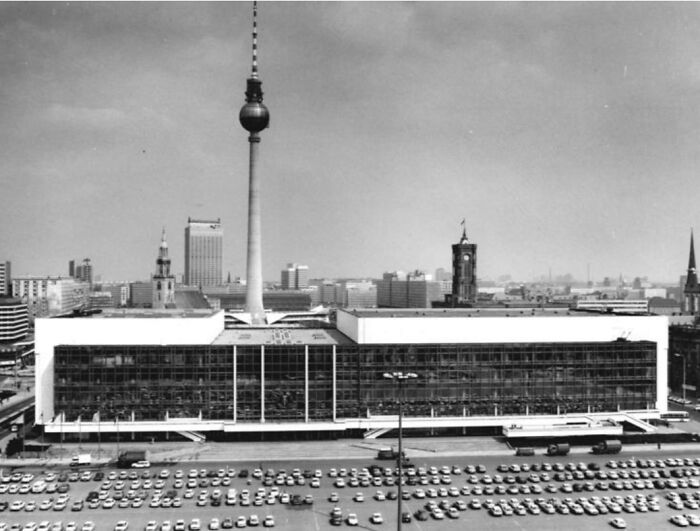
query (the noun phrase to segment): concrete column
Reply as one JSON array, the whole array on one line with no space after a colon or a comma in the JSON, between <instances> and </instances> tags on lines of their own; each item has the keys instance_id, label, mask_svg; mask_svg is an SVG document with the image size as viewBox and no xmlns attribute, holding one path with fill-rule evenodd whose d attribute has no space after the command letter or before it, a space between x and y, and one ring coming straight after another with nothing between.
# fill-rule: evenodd
<instances>
[{"instance_id":1,"label":"concrete column","mask_svg":"<svg viewBox=\"0 0 700 531\"><path fill-rule=\"evenodd\" d=\"M250 314L252 324L265 324L266 322L262 298L263 285L261 249L261 223L260 190L259 180L257 174L257 162L260 139L258 133L252 133L249 137L250 150L249 163L249 187L248 220L247 262L246 311Z\"/></svg>"},{"instance_id":2,"label":"concrete column","mask_svg":"<svg viewBox=\"0 0 700 531\"><path fill-rule=\"evenodd\" d=\"M261 402L261 411L260 422L263 423L265 422L265 348L263 344L260 348L261 350L261 354L260 358L261 362L260 374L261 390L261 394L260 398Z\"/></svg>"},{"instance_id":3,"label":"concrete column","mask_svg":"<svg viewBox=\"0 0 700 531\"><path fill-rule=\"evenodd\" d=\"M305 346L304 363L304 405L304 419L307 424L309 421L309 363L309 358L308 345Z\"/></svg>"},{"instance_id":4,"label":"concrete column","mask_svg":"<svg viewBox=\"0 0 700 531\"><path fill-rule=\"evenodd\" d=\"M237 348L234 344L233 349L233 419L234 423L237 422Z\"/></svg>"},{"instance_id":5,"label":"concrete column","mask_svg":"<svg viewBox=\"0 0 700 531\"><path fill-rule=\"evenodd\" d=\"M337 401L336 396L337 392L336 379L336 346L333 344L332 349L332 419L334 423L337 417L336 415Z\"/></svg>"}]
</instances>

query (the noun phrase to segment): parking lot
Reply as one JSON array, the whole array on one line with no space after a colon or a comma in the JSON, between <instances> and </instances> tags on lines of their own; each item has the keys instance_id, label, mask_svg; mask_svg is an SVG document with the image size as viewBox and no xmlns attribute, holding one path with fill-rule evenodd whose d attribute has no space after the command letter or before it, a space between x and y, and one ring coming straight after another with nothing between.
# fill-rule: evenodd
<instances>
[{"instance_id":1,"label":"parking lot","mask_svg":"<svg viewBox=\"0 0 700 531\"><path fill-rule=\"evenodd\" d=\"M347 528L351 513L357 516L358 527L365 529L391 529L397 525L397 475L392 461L328 459L321 461L246 463L153 463L151 468L123 470L107 467L70 468L66 467L5 469L0 483L1 519L7 529L34 529L30 522L45 529L72 529L89 529L91 521L98 530L112 530L123 520L129 530L153 529L194 529L199 528L262 525L269 516L277 529L330 529L336 524ZM671 516L700 513L700 456L657 454L609 457L580 455L553 458L538 456L523 458L490 456L422 459L406 470L402 507L407 514L404 529L462 529L466 521L474 529L611 529L610 520L623 517L629 529L672 529ZM377 512L383 523L372 523L370 519ZM332 513L340 515L333 522Z\"/></svg>"}]
</instances>

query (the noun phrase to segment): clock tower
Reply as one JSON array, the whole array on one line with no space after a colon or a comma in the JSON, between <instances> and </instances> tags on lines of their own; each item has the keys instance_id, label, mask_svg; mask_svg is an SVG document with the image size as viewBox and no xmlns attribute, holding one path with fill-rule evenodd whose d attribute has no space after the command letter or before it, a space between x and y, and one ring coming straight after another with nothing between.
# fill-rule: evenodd
<instances>
[{"instance_id":1,"label":"clock tower","mask_svg":"<svg viewBox=\"0 0 700 531\"><path fill-rule=\"evenodd\" d=\"M477 291L476 278L476 269L477 245L469 241L466 234L466 229L462 220L463 229L463 233L458 243L452 245L452 269L453 273L451 302L453 307L476 302Z\"/></svg>"}]
</instances>

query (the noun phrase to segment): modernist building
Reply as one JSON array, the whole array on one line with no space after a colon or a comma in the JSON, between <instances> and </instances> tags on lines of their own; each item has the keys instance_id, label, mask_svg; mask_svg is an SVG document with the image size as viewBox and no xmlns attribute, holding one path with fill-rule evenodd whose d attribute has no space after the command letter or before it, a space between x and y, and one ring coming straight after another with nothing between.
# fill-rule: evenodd
<instances>
[{"instance_id":1,"label":"modernist building","mask_svg":"<svg viewBox=\"0 0 700 531\"><path fill-rule=\"evenodd\" d=\"M87 306L90 287L88 283L71 278L22 276L13 278L12 283L14 296L19 298L27 304L30 316L37 317L62 314Z\"/></svg>"},{"instance_id":2,"label":"modernist building","mask_svg":"<svg viewBox=\"0 0 700 531\"><path fill-rule=\"evenodd\" d=\"M11 296L12 292L11 273L11 262L5 261L0 263L0 297L6 297Z\"/></svg>"},{"instance_id":3,"label":"modernist building","mask_svg":"<svg viewBox=\"0 0 700 531\"><path fill-rule=\"evenodd\" d=\"M0 298L0 343L9 343L18 341L24 339L27 335L29 328L29 322L27 304L16 298Z\"/></svg>"},{"instance_id":4,"label":"modernist building","mask_svg":"<svg viewBox=\"0 0 700 531\"><path fill-rule=\"evenodd\" d=\"M103 283L98 286L100 291L111 293L112 304L116 307L125 307L129 304L130 298L130 287L128 282L113 282L109 283Z\"/></svg>"},{"instance_id":5,"label":"modernist building","mask_svg":"<svg viewBox=\"0 0 700 531\"><path fill-rule=\"evenodd\" d=\"M129 284L130 300L130 306L137 308L150 308L152 304L153 294L153 284L149 281L137 281Z\"/></svg>"},{"instance_id":6,"label":"modernist building","mask_svg":"<svg viewBox=\"0 0 700 531\"><path fill-rule=\"evenodd\" d=\"M431 308L434 303L442 303L451 286L449 282L440 282L432 280L429 276L420 271L405 273L400 271L396 272L384 273L383 278L376 283L377 303L378 308Z\"/></svg>"},{"instance_id":7,"label":"modernist building","mask_svg":"<svg viewBox=\"0 0 700 531\"><path fill-rule=\"evenodd\" d=\"M220 219L212 220L199 220L188 218L188 224L185 230L185 272L184 281L186 285L202 287L221 285L223 278L223 231Z\"/></svg>"},{"instance_id":8,"label":"modernist building","mask_svg":"<svg viewBox=\"0 0 700 531\"><path fill-rule=\"evenodd\" d=\"M224 312L109 312L86 318L37 320L36 419L43 418L48 433L114 431L116 423L126 432L293 432L374 433L397 426L396 389L382 374L399 369L417 373L405 402L405 429L562 423L570 418L631 420L656 417L666 409L668 332L666 316L567 315L567 311L542 309L472 310L423 310L415 311L384 310L337 311L337 328L245 327L224 328Z\"/></svg>"},{"instance_id":9,"label":"modernist building","mask_svg":"<svg viewBox=\"0 0 700 531\"><path fill-rule=\"evenodd\" d=\"M673 325L669 327L669 350L668 361L669 387L672 393L678 396L684 395L688 398L693 399L700 397L698 390L700 383L700 326L691 324L689 325Z\"/></svg>"},{"instance_id":10,"label":"modernist building","mask_svg":"<svg viewBox=\"0 0 700 531\"><path fill-rule=\"evenodd\" d=\"M308 266L295 263L288 263L286 268L281 271L281 288L285 290L297 290L307 288L309 285L309 270Z\"/></svg>"}]
</instances>

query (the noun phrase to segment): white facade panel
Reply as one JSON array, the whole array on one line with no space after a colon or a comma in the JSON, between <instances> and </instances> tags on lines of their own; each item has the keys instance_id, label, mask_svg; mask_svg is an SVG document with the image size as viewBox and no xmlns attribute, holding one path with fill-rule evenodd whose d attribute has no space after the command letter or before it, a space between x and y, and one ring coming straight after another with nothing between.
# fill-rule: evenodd
<instances>
[{"instance_id":1,"label":"white facade panel","mask_svg":"<svg viewBox=\"0 0 700 531\"><path fill-rule=\"evenodd\" d=\"M35 323L35 349L36 353L35 390L35 413L37 421L53 419L54 413L53 408L54 400L53 385L54 363L54 347L58 345L192 345L211 344L224 328L224 311L219 311L205 317L124 317L106 318L94 317L57 319L47 318L37 319Z\"/></svg>"}]
</instances>

